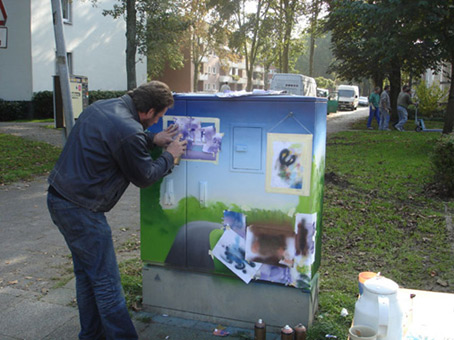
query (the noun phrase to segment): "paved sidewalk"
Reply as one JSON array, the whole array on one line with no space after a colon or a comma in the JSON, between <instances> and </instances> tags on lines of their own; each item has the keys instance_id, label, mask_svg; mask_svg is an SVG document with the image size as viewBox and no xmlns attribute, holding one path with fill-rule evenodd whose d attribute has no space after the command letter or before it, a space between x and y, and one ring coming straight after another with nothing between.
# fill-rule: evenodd
<instances>
[{"instance_id":1,"label":"paved sidewalk","mask_svg":"<svg viewBox=\"0 0 454 340\"><path fill-rule=\"evenodd\" d=\"M62 237L51 221L46 206L46 177L40 177L29 183L18 183L0 188L0 201L1 211L0 228L1 232L0 247L0 340L24 339L31 340L57 340L76 339L79 330L78 313L75 303L75 280L71 279L64 287L54 287L61 278L62 272L66 275L71 267L69 253ZM211 333L218 325L209 323L141 312L132 315L141 339L219 339ZM130 186L123 197L114 209L107 214L115 243L120 244L130 237L139 233L139 191L135 186ZM226 328L232 339L246 338L240 334L252 336L253 324L250 329ZM117 253L119 258L139 257L139 250L132 253ZM268 339L276 339L277 335L270 334Z\"/></svg>"},{"instance_id":2,"label":"paved sidewalk","mask_svg":"<svg viewBox=\"0 0 454 340\"><path fill-rule=\"evenodd\" d=\"M48 295L44 296L31 292L9 287L0 289L0 304L2 308L0 312L0 340L22 339L45 340L73 340L78 339L79 325L77 309L74 305L74 279L64 287L50 291ZM139 335L139 339L167 339L182 340L219 339L219 337L212 334L214 329L219 326L211 323L173 317L169 315L159 315L145 312L133 313L133 320ZM228 327L224 329L230 333L229 339L253 339L253 330ZM278 334L268 334L267 339L279 339Z\"/></svg>"}]
</instances>

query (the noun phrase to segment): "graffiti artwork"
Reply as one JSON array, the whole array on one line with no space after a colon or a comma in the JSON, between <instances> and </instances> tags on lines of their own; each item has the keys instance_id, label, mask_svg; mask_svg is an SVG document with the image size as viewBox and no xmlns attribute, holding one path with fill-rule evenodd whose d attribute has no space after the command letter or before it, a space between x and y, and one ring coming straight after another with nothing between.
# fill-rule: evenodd
<instances>
[{"instance_id":1,"label":"graffiti artwork","mask_svg":"<svg viewBox=\"0 0 454 340\"><path fill-rule=\"evenodd\" d=\"M307 196L310 194L310 184L312 161L312 135L268 133L267 142L267 176L266 191L271 192L300 195Z\"/></svg>"}]
</instances>

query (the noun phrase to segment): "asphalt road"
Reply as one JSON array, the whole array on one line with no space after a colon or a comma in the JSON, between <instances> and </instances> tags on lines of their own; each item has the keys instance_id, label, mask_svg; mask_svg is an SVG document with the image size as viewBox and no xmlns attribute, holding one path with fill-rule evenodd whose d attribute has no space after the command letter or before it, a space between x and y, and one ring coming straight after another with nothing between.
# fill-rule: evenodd
<instances>
[{"instance_id":1,"label":"asphalt road","mask_svg":"<svg viewBox=\"0 0 454 340\"><path fill-rule=\"evenodd\" d=\"M338 132L349 130L352 124L357 121L363 119L366 125L366 120L369 114L369 107L360 107L354 111L339 111L336 113L332 113L327 116L327 135Z\"/></svg>"}]
</instances>

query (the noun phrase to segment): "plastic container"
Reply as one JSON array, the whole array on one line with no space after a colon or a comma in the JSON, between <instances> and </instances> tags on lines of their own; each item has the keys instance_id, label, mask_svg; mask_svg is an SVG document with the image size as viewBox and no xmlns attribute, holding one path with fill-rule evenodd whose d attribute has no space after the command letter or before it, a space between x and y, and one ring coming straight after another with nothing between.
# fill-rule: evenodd
<instances>
[{"instance_id":1,"label":"plastic container","mask_svg":"<svg viewBox=\"0 0 454 340\"><path fill-rule=\"evenodd\" d=\"M350 340L376 340L377 338L377 332L373 329L367 326L359 325L350 328L349 331Z\"/></svg>"},{"instance_id":2,"label":"plastic container","mask_svg":"<svg viewBox=\"0 0 454 340\"><path fill-rule=\"evenodd\" d=\"M360 272L358 276L358 281L359 293L360 295L363 293L364 287L364 282L367 281L367 280L377 276L378 274L374 272Z\"/></svg>"}]
</instances>

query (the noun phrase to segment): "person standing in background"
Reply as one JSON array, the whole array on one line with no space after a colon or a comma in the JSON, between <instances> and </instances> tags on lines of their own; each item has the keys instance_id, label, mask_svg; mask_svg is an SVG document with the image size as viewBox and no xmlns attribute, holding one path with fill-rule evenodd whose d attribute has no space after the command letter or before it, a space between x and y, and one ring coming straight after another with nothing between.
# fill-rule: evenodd
<instances>
[{"instance_id":1,"label":"person standing in background","mask_svg":"<svg viewBox=\"0 0 454 340\"><path fill-rule=\"evenodd\" d=\"M380 125L380 113L379 109L380 93L380 87L375 87L374 92L371 93L369 97L369 108L370 106L369 117L367 123L367 128L370 129L374 129L371 125L374 118L377 120L377 124Z\"/></svg>"},{"instance_id":2,"label":"person standing in background","mask_svg":"<svg viewBox=\"0 0 454 340\"><path fill-rule=\"evenodd\" d=\"M228 82L223 82L225 83L221 86L220 91L220 92L224 93L229 92L231 91L230 86L229 87Z\"/></svg>"},{"instance_id":3,"label":"person standing in background","mask_svg":"<svg viewBox=\"0 0 454 340\"><path fill-rule=\"evenodd\" d=\"M399 131L404 131L403 127L406 122L408 118L408 113L407 109L410 104L414 104L412 100L410 95L411 91L410 87L408 85L404 85L401 92L399 93L397 101L397 110L399 122L395 125L395 129Z\"/></svg>"},{"instance_id":4,"label":"person standing in background","mask_svg":"<svg viewBox=\"0 0 454 340\"><path fill-rule=\"evenodd\" d=\"M379 104L380 115L379 130L385 131L389 131L390 129L388 128L390 117L391 106L389 94L390 90L390 85L385 85L384 90L381 94Z\"/></svg>"}]
</instances>

